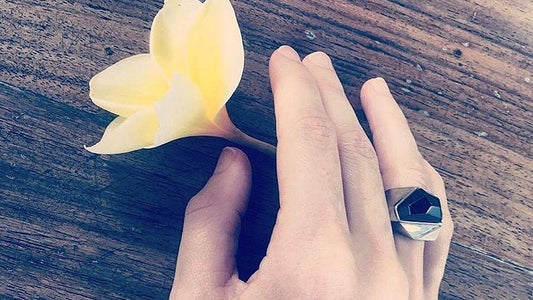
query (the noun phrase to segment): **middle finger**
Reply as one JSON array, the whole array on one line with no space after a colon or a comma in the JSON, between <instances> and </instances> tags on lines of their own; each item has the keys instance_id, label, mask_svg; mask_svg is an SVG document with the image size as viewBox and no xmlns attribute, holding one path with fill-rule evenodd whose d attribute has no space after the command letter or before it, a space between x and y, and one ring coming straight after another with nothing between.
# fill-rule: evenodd
<instances>
[{"instance_id":1,"label":"middle finger","mask_svg":"<svg viewBox=\"0 0 533 300\"><path fill-rule=\"evenodd\" d=\"M291 225L296 225L299 234L314 234L323 229L340 228L347 231L347 224L343 198L340 163L337 146L335 129L322 104L321 97L313 77L301 62L297 53L291 47L283 46L273 54L270 63L270 74L274 96L278 142L277 159L280 200L280 212L277 224L287 222Z\"/></svg>"}]
</instances>

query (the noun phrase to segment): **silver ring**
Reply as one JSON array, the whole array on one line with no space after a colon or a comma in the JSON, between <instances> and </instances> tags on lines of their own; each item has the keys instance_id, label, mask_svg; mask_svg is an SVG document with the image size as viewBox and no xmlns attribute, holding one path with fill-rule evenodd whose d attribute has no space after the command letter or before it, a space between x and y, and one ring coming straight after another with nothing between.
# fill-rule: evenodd
<instances>
[{"instance_id":1,"label":"silver ring","mask_svg":"<svg viewBox=\"0 0 533 300\"><path fill-rule=\"evenodd\" d=\"M392 228L395 232L400 233L414 240L429 241L433 241L437 239L442 225L442 213L441 204L439 198L419 187L405 187L403 188L395 188L384 191L386 198L390 216Z\"/></svg>"}]
</instances>

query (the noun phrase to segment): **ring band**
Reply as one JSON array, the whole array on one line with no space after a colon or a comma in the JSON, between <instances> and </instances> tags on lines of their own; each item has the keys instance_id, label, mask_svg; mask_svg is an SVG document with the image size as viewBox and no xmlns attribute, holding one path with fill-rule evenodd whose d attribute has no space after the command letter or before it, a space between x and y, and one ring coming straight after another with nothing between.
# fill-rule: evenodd
<instances>
[{"instance_id":1,"label":"ring band","mask_svg":"<svg viewBox=\"0 0 533 300\"><path fill-rule=\"evenodd\" d=\"M442 213L441 204L439 198L419 187L407 187L403 188L395 188L384 191L386 198L390 216L392 228L395 232L400 233L414 240L433 241L437 239L442 225Z\"/></svg>"}]
</instances>

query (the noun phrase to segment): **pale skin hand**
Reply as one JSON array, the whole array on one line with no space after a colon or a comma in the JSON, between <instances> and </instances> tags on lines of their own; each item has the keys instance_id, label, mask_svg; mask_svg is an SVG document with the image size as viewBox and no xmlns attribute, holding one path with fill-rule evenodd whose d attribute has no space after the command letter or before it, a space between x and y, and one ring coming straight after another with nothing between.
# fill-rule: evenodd
<instances>
[{"instance_id":1,"label":"pale skin hand","mask_svg":"<svg viewBox=\"0 0 533 300\"><path fill-rule=\"evenodd\" d=\"M214 174L205 187L190 202L187 208L171 299L437 299L453 230L443 182L440 176L420 154L404 115L390 93L384 79L368 80L361 89L361 102L373 133L373 144L366 137L346 97L328 56L320 52L314 53L301 60L292 48L284 46L273 53L270 62L270 76L274 96L278 139L277 164L281 207L268 249L258 271L245 283L238 278L235 262L236 244L241 216L244 212L251 182L250 164L241 150L228 148L222 154ZM420 186L438 196L443 205L443 226L439 238L433 242L414 241L392 232L384 195L386 188Z\"/></svg>"}]
</instances>

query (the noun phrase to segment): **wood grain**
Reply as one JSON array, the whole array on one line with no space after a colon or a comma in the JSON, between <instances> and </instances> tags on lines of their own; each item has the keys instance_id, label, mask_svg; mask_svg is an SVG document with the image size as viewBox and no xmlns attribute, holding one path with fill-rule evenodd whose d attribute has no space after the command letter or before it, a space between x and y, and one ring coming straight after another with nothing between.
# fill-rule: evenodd
<instances>
[{"instance_id":1,"label":"wood grain","mask_svg":"<svg viewBox=\"0 0 533 300\"><path fill-rule=\"evenodd\" d=\"M123 58L147 51L150 23L163 1L85 0L0 0L0 255L0 299L14 299L165 299L169 294L182 224L183 210L189 198L206 182L225 141L213 138L187 138L156 149L114 156L97 156L84 151L82 145L95 143L112 116L89 103L87 81L97 72ZM533 297L533 227L533 144L533 0L369 1L242 1L233 1L245 42L247 64L241 85L227 106L238 127L258 138L275 144L274 116L267 74L268 57L280 44L292 44L303 56L319 49L330 54L361 121L367 126L358 101L360 85L369 77L385 76L408 118L424 156L438 169L445 179L456 231L442 288L442 299L473 299L490 298L527 299ZM254 184L249 211L244 220L238 266L244 279L254 272L266 248L278 208L274 161L247 148L254 168Z\"/></svg>"}]
</instances>

